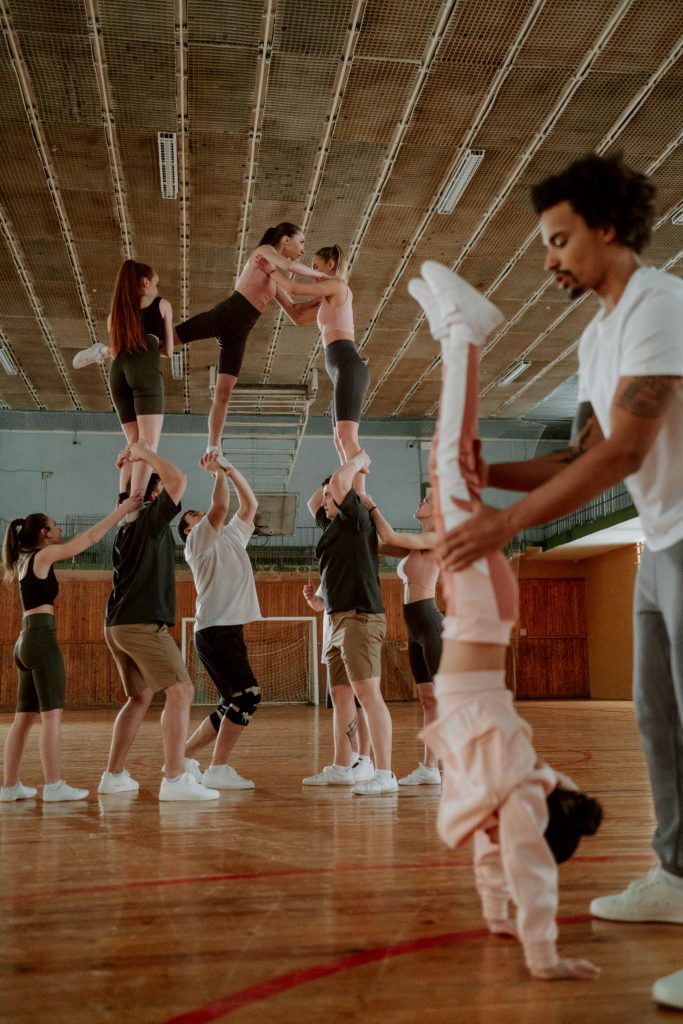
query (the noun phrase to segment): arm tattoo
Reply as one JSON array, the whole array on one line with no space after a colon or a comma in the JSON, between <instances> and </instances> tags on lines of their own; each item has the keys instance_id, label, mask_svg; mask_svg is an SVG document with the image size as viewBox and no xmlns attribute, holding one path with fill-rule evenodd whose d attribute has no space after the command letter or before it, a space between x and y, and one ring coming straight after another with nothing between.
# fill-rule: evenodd
<instances>
[{"instance_id":1,"label":"arm tattoo","mask_svg":"<svg viewBox=\"0 0 683 1024\"><path fill-rule=\"evenodd\" d=\"M647 419L656 419L663 415L668 406L675 386L679 382L677 378L657 376L658 377L640 377L632 379L623 390L616 403L617 407L639 417Z\"/></svg>"},{"instance_id":2,"label":"arm tattoo","mask_svg":"<svg viewBox=\"0 0 683 1024\"><path fill-rule=\"evenodd\" d=\"M357 735L358 725L358 719L356 714L353 719L347 727L346 734L353 747L353 741Z\"/></svg>"},{"instance_id":3,"label":"arm tattoo","mask_svg":"<svg viewBox=\"0 0 683 1024\"><path fill-rule=\"evenodd\" d=\"M551 457L553 461L563 464L570 464L583 454L599 439L600 431L591 402L581 402L578 408L572 426L572 447L555 453Z\"/></svg>"}]
</instances>

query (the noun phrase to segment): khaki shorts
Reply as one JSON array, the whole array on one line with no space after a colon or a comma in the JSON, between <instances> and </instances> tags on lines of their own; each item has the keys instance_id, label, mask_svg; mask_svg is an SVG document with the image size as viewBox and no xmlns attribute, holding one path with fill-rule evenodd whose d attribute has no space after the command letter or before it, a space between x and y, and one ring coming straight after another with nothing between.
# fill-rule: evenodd
<instances>
[{"instance_id":1,"label":"khaki shorts","mask_svg":"<svg viewBox=\"0 0 683 1024\"><path fill-rule=\"evenodd\" d=\"M116 625L105 628L105 639L115 662L127 696L139 695L147 687L156 692L178 683L190 681L189 673L177 646L165 624L151 623Z\"/></svg>"},{"instance_id":2,"label":"khaki shorts","mask_svg":"<svg viewBox=\"0 0 683 1024\"><path fill-rule=\"evenodd\" d=\"M360 613L353 611L343 611L330 614L330 633L327 650L327 662L330 685L332 687L381 676L381 652L386 633L386 618L384 613Z\"/></svg>"}]
</instances>

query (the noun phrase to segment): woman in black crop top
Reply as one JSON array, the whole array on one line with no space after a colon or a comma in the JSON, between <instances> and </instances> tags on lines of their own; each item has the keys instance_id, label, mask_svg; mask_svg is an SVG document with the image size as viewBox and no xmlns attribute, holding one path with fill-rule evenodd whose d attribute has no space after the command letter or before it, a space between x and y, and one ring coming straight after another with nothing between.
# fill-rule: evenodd
<instances>
[{"instance_id":1,"label":"woman in black crop top","mask_svg":"<svg viewBox=\"0 0 683 1024\"><path fill-rule=\"evenodd\" d=\"M61 776L61 743L60 728L65 696L65 676L63 659L56 638L54 604L59 589L53 566L56 562L73 558L98 541L127 514L139 508L143 501L140 492L117 506L112 513L87 530L64 543L59 528L52 518L37 512L24 519L15 519L8 525L3 544L2 558L6 579L18 581L23 610L22 630L15 647L14 656L19 678L16 714L5 743L3 785L0 791L0 802L35 797L36 789L22 785L17 776L29 732L40 716L42 726L40 750L45 780L43 799L49 802L84 799L89 791L69 786Z\"/></svg>"},{"instance_id":2,"label":"woman in black crop top","mask_svg":"<svg viewBox=\"0 0 683 1024\"><path fill-rule=\"evenodd\" d=\"M170 303L158 295L159 277L149 265L126 259L121 267L116 282L108 322L110 349L113 359L110 371L110 384L114 402L127 442L140 442L157 451L163 423L164 403L164 390L160 364L160 354L170 358L173 352L173 317ZM152 469L143 461L124 461L121 468L119 492L142 490L144 494Z\"/></svg>"}]
</instances>

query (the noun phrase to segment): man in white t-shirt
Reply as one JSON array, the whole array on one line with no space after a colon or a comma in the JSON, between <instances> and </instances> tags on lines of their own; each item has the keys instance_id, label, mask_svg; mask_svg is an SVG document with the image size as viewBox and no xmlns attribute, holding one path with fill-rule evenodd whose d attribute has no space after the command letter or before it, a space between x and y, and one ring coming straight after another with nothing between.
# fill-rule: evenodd
<instances>
[{"instance_id":1,"label":"man in white t-shirt","mask_svg":"<svg viewBox=\"0 0 683 1024\"><path fill-rule=\"evenodd\" d=\"M202 778L204 785L217 789L253 789L253 782L240 776L229 763L231 752L261 700L261 692L250 665L243 635L243 624L262 618L253 573L246 547L254 531L254 517L258 507L257 499L244 476L228 462L223 468L215 454L207 453L202 460L202 467L215 478L211 506L207 513L190 510L182 516L178 528L180 537L185 543L184 556L192 571L197 592L194 641L198 657L221 695L217 710L203 721L187 742L185 752L188 758L215 739L213 758ZM230 501L229 480L234 486L239 502L237 511L226 525Z\"/></svg>"},{"instance_id":2,"label":"man in white t-shirt","mask_svg":"<svg viewBox=\"0 0 683 1024\"><path fill-rule=\"evenodd\" d=\"M479 467L482 485L528 492L523 499L500 511L481 505L470 507L471 517L449 532L439 551L447 569L460 572L487 553L496 551L521 531L572 511L624 479L643 523L646 540L634 596L634 702L650 776L657 823L653 846L660 864L622 893L593 900L590 911L597 916L620 921L683 923L683 457L683 280L640 264L638 255L648 242L654 219L654 186L645 176L627 167L619 157L588 156L532 188L532 199L540 221L546 268L571 299L592 291L602 307L582 335L579 350L579 406L571 448L528 461ZM678 972L678 994L670 995L670 979L664 979L672 1004L683 1006L683 972ZM471 294L459 304L464 316L477 317Z\"/></svg>"}]
</instances>

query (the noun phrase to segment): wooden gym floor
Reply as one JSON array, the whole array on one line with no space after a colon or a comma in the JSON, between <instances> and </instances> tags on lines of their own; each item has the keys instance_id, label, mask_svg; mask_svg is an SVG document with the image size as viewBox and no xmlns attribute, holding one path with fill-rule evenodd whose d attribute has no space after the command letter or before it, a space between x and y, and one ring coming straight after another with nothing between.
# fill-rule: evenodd
<instances>
[{"instance_id":1,"label":"wooden gym floor","mask_svg":"<svg viewBox=\"0 0 683 1024\"><path fill-rule=\"evenodd\" d=\"M353 797L345 788L302 788L300 778L330 761L330 712L306 707L262 708L237 749L234 765L257 783L255 791L222 795L219 801L198 805L157 803L161 758L157 711L150 712L133 749L129 769L141 782L140 794L98 798L96 791L110 736L113 711L67 712L64 731L65 777L92 790L86 803L44 805L40 799L0 805L2 848L0 1019L7 1024L102 1024L197 1024L228 1019L238 1024L311 1024L355 1021L371 1024L559 1024L645 1024L683 1018L650 1002L652 981L683 966L683 930L675 926L614 924L589 918L591 897L614 891L650 868L651 803L631 705L617 702L541 702L520 705L533 727L539 752L603 801L607 818L598 837L585 841L574 859L561 868L561 952L594 960L604 972L596 982L542 982L529 980L517 943L484 932L467 848L453 854L434 833L439 789L426 786L381 799ZM404 773L417 765L418 706L393 703L396 772ZM38 785L40 775L35 735L21 773L24 783ZM0 741L12 717L0 715Z\"/></svg>"}]
</instances>

